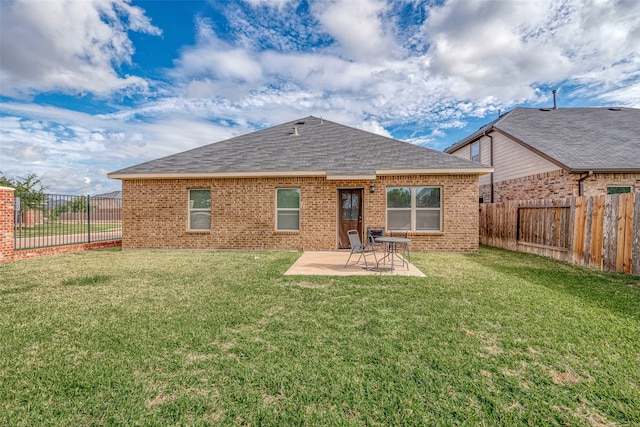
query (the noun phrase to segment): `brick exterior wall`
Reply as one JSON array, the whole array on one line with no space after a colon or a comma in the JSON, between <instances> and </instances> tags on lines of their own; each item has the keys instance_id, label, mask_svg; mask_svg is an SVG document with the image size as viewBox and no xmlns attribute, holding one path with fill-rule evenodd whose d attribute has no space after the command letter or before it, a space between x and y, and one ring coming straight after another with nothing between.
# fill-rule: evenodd
<instances>
[{"instance_id":1,"label":"brick exterior wall","mask_svg":"<svg viewBox=\"0 0 640 427\"><path fill-rule=\"evenodd\" d=\"M103 242L85 243L61 246L29 249L14 251L14 224L15 218L14 203L14 189L4 187L0 187L0 263L15 261L43 256L81 251L91 249L117 246L121 246L121 240Z\"/></svg>"},{"instance_id":2,"label":"brick exterior wall","mask_svg":"<svg viewBox=\"0 0 640 427\"><path fill-rule=\"evenodd\" d=\"M574 196L579 196L581 174L572 174L563 170L540 174L494 183L494 202L500 202L512 200L534 200L553 199ZM640 174L601 174L597 173L583 180L583 196L590 196L607 194L607 186L631 186L631 192L640 192ZM489 202L491 198L490 193L491 189L490 185L481 185L479 191L485 202Z\"/></svg>"},{"instance_id":3,"label":"brick exterior wall","mask_svg":"<svg viewBox=\"0 0 640 427\"><path fill-rule=\"evenodd\" d=\"M631 193L640 192L640 173L634 174L598 174L598 173L584 180L583 187L584 196L592 196L596 195L607 194L607 186L631 186Z\"/></svg>"},{"instance_id":4,"label":"brick exterior wall","mask_svg":"<svg viewBox=\"0 0 640 427\"><path fill-rule=\"evenodd\" d=\"M0 187L0 263L13 260L14 244L14 188Z\"/></svg>"},{"instance_id":5,"label":"brick exterior wall","mask_svg":"<svg viewBox=\"0 0 640 427\"><path fill-rule=\"evenodd\" d=\"M386 224L386 188L404 186L442 186L443 231L438 233L418 232L410 233L412 251L476 252L478 248L478 175L431 175L427 176L377 177L375 194L369 191L371 181L335 181L320 177L276 178L182 179L123 180L123 249L226 249L249 250L336 250L338 229L337 208L337 196L339 188L363 188L363 227ZM275 230L276 188L301 188L300 232L279 232ZM188 189L211 189L211 231L188 231Z\"/></svg>"}]
</instances>

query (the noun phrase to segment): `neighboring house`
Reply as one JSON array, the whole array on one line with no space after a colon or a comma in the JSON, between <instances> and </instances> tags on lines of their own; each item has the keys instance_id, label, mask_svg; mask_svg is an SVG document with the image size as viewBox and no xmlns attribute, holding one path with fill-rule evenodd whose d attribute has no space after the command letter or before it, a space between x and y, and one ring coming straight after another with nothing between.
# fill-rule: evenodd
<instances>
[{"instance_id":1,"label":"neighboring house","mask_svg":"<svg viewBox=\"0 0 640 427\"><path fill-rule=\"evenodd\" d=\"M91 204L93 208L100 209L120 209L122 206L122 191L113 191L113 192L101 194L97 194L91 197Z\"/></svg>"},{"instance_id":2,"label":"neighboring house","mask_svg":"<svg viewBox=\"0 0 640 427\"><path fill-rule=\"evenodd\" d=\"M516 108L461 141L446 149L446 153L494 167L494 173L480 177L480 197L485 202L496 202L510 200L539 199L640 191L640 110L628 108L573 108L551 109Z\"/></svg>"},{"instance_id":3,"label":"neighboring house","mask_svg":"<svg viewBox=\"0 0 640 427\"><path fill-rule=\"evenodd\" d=\"M412 240L411 250L470 252L478 250L478 177L493 169L463 159L311 116L110 173L108 177L122 180L123 202L123 248L237 249L260 250L332 250L349 247L347 231L354 228L363 234L367 226L384 226L389 230L407 230Z\"/></svg>"}]
</instances>

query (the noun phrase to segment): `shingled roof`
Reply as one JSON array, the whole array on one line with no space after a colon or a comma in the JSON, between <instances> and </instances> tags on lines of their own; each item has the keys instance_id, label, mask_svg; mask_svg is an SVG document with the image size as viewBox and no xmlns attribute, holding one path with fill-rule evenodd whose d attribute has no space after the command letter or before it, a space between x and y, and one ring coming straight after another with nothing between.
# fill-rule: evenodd
<instances>
[{"instance_id":1,"label":"shingled roof","mask_svg":"<svg viewBox=\"0 0 640 427\"><path fill-rule=\"evenodd\" d=\"M446 149L445 152L451 153L478 139L486 133L493 131L502 133L567 170L574 172L596 171L603 172L640 172L640 109L624 108L571 108L549 109L516 108L498 119L488 124L458 143Z\"/></svg>"},{"instance_id":2,"label":"shingled roof","mask_svg":"<svg viewBox=\"0 0 640 427\"><path fill-rule=\"evenodd\" d=\"M133 166L108 174L109 178L123 179L177 177L244 177L273 176L325 176L329 179L369 179L378 175L465 173L482 174L492 172L491 168L454 156L318 118L311 116L282 124L166 157Z\"/></svg>"}]
</instances>

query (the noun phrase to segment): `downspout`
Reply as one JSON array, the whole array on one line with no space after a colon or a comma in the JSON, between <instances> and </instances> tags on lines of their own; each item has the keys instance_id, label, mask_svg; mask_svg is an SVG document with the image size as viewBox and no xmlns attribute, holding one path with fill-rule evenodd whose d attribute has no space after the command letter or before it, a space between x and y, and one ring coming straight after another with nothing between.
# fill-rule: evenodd
<instances>
[{"instance_id":1,"label":"downspout","mask_svg":"<svg viewBox=\"0 0 640 427\"><path fill-rule=\"evenodd\" d=\"M483 131L483 136L487 136L490 140L490 166L494 167L494 143L493 136L488 134L487 131ZM490 172L490 203L494 203L494 172Z\"/></svg>"},{"instance_id":2,"label":"downspout","mask_svg":"<svg viewBox=\"0 0 640 427\"><path fill-rule=\"evenodd\" d=\"M493 168L494 164L494 143L493 136L491 135L487 135L490 139L490 164ZM490 197L491 203L494 203L494 172L491 172L490 177L490 189L491 193Z\"/></svg>"},{"instance_id":3,"label":"downspout","mask_svg":"<svg viewBox=\"0 0 640 427\"><path fill-rule=\"evenodd\" d=\"M594 172L592 171L588 171L586 175L579 178L578 180L579 188L579 192L578 196L583 196L584 194L583 182L588 178L594 175Z\"/></svg>"}]
</instances>

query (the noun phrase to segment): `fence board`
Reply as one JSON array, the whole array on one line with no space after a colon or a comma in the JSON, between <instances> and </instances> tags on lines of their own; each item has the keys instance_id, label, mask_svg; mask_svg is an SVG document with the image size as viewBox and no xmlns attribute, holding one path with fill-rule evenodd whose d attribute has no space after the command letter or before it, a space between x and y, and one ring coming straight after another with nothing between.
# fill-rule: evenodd
<instances>
[{"instance_id":1,"label":"fence board","mask_svg":"<svg viewBox=\"0 0 640 427\"><path fill-rule=\"evenodd\" d=\"M610 195L606 197L606 203L604 208L603 229L603 253L602 255L603 269L607 271L615 271L616 267L617 249L619 205L619 199L617 195Z\"/></svg>"},{"instance_id":2,"label":"fence board","mask_svg":"<svg viewBox=\"0 0 640 427\"><path fill-rule=\"evenodd\" d=\"M590 265L595 268L599 269L603 269L602 261L603 245L604 223L605 196L594 196L594 209L593 213L594 217L592 223L592 241L590 253L591 253Z\"/></svg>"},{"instance_id":3,"label":"fence board","mask_svg":"<svg viewBox=\"0 0 640 427\"><path fill-rule=\"evenodd\" d=\"M593 212L593 205L594 203L593 198L588 198L587 201L586 208L584 234L583 259L581 265L588 266L590 265L591 248L592 234Z\"/></svg>"},{"instance_id":4,"label":"fence board","mask_svg":"<svg viewBox=\"0 0 640 427\"><path fill-rule=\"evenodd\" d=\"M619 197L618 233L618 239L616 251L616 267L615 271L630 274L631 249L632 229L632 221L633 199L630 194L621 194Z\"/></svg>"},{"instance_id":5,"label":"fence board","mask_svg":"<svg viewBox=\"0 0 640 427\"><path fill-rule=\"evenodd\" d=\"M631 273L636 275L640 275L640 198L639 193L635 193L635 197L633 219L633 224L632 253L631 269Z\"/></svg>"},{"instance_id":6,"label":"fence board","mask_svg":"<svg viewBox=\"0 0 640 427\"><path fill-rule=\"evenodd\" d=\"M572 262L577 265L582 265L582 261L584 258L585 232L584 233L586 222L586 201L584 197L576 197L574 210L575 208L573 235L573 253Z\"/></svg>"},{"instance_id":7,"label":"fence board","mask_svg":"<svg viewBox=\"0 0 640 427\"><path fill-rule=\"evenodd\" d=\"M577 210L576 205L576 201L574 197L566 198L566 202L570 207L568 214L568 218L566 226L564 230L566 234L567 247L569 250L566 256L565 260L568 262L574 262L574 255L573 251L575 247L575 233L574 233L576 221L576 214Z\"/></svg>"}]
</instances>

